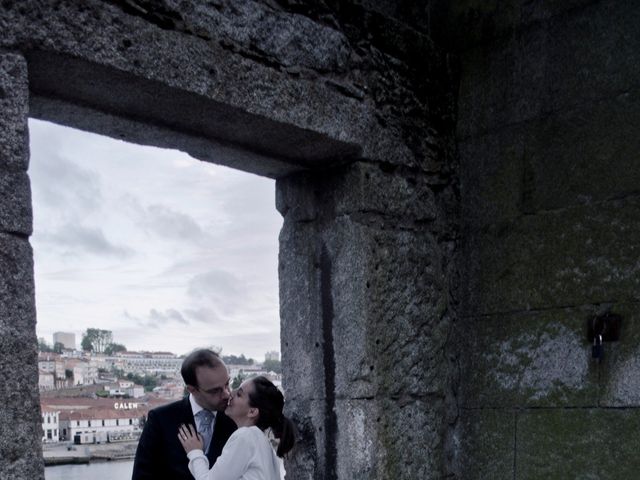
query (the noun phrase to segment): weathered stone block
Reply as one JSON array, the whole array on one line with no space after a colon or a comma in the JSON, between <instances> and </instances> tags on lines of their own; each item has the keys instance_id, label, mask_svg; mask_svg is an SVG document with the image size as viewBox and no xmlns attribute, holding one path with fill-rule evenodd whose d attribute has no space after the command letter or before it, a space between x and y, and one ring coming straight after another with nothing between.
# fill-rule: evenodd
<instances>
[{"instance_id":1,"label":"weathered stone block","mask_svg":"<svg viewBox=\"0 0 640 480\"><path fill-rule=\"evenodd\" d=\"M81 3L65 2L57 5L35 4L27 10L8 4L0 17L0 47L29 51L31 89L39 96L59 98L141 120L244 146L257 153L279 157L294 166L307 165L323 168L331 163L362 157L435 171L442 166L443 133L430 128L428 116L443 108L453 110L447 56L434 47L429 38L406 28L406 35L420 36L421 54L398 60L372 46L355 45L345 32L335 26L262 2L222 2L215 6L202 2L148 2L142 10L122 2L102 2L94 0ZM74 120L63 114L54 120L70 124ZM424 65L443 66L424 72ZM409 71L419 82L407 78Z\"/></svg>"},{"instance_id":2,"label":"weathered stone block","mask_svg":"<svg viewBox=\"0 0 640 480\"><path fill-rule=\"evenodd\" d=\"M28 164L28 105L29 99L27 73L27 66L23 57L16 54L0 54L0 112L3 112L0 116L0 168L12 171L26 171Z\"/></svg>"},{"instance_id":3,"label":"weathered stone block","mask_svg":"<svg viewBox=\"0 0 640 480\"><path fill-rule=\"evenodd\" d=\"M526 135L526 157L530 171L526 189L528 196L524 210L530 212L562 208L578 204L590 204L614 198L619 198L634 194L640 183L640 166L637 160L640 149L640 141L633 127L640 123L640 97L633 90L605 101L567 111L562 111L528 125Z\"/></svg>"},{"instance_id":4,"label":"weathered stone block","mask_svg":"<svg viewBox=\"0 0 640 480\"><path fill-rule=\"evenodd\" d=\"M26 173L12 173L0 171L0 230L6 232L28 235L32 234L32 217L31 192L29 179Z\"/></svg>"},{"instance_id":5,"label":"weathered stone block","mask_svg":"<svg viewBox=\"0 0 640 480\"><path fill-rule=\"evenodd\" d=\"M0 350L3 356L2 367L0 371L0 396L3 405L0 411L0 478L14 479L31 478L43 478L43 465L41 457L41 424L38 389L37 342L35 331L36 316L34 296L32 251L27 240L6 234L0 234Z\"/></svg>"},{"instance_id":6,"label":"weathered stone block","mask_svg":"<svg viewBox=\"0 0 640 480\"><path fill-rule=\"evenodd\" d=\"M461 404L469 408L523 406L592 406L598 403L598 369L591 358L591 347L586 337L586 319L594 312L587 309L565 309L559 310L503 315L467 320L464 325L461 369L465 375L461 385Z\"/></svg>"},{"instance_id":7,"label":"weathered stone block","mask_svg":"<svg viewBox=\"0 0 640 480\"><path fill-rule=\"evenodd\" d=\"M596 207L582 206L522 217L510 223L498 224L481 232L473 232L467 241L465 255L468 284L467 296L462 297L469 311L481 314L610 302L614 300L621 302L637 301L640 289L640 266L637 261L640 241L640 201L636 196L601 204Z\"/></svg>"},{"instance_id":8,"label":"weathered stone block","mask_svg":"<svg viewBox=\"0 0 640 480\"><path fill-rule=\"evenodd\" d=\"M348 64L352 50L345 35L340 31L313 21L307 17L278 10L260 1L247 0L219 1L214 9L208 1L197 0L187 4L177 1L166 1L168 10L180 14L180 21L176 22L177 26L186 31L192 32L202 38L213 39L230 48L258 57L264 57L265 61L285 67L306 68L321 71L343 71Z\"/></svg>"},{"instance_id":9,"label":"weathered stone block","mask_svg":"<svg viewBox=\"0 0 640 480\"><path fill-rule=\"evenodd\" d=\"M515 435L515 425L516 413L509 410L493 409L482 409L474 410L462 409L458 429L456 443L460 451L464 452L459 461L458 470L459 478L467 480L513 480L513 474L515 453L514 449Z\"/></svg>"},{"instance_id":10,"label":"weathered stone block","mask_svg":"<svg viewBox=\"0 0 640 480\"><path fill-rule=\"evenodd\" d=\"M637 446L640 441L640 410L564 409L526 411L518 414L517 425L516 456L516 479L521 480L548 478L612 479L619 480L635 478L640 470L640 461L637 454Z\"/></svg>"},{"instance_id":11,"label":"weathered stone block","mask_svg":"<svg viewBox=\"0 0 640 480\"><path fill-rule=\"evenodd\" d=\"M606 101L570 110L553 113L541 120L534 120L501 129L494 133L470 137L460 143L462 204L464 220L475 227L507 221L520 215L584 204L589 205L606 200L632 195L640 181L640 168L635 158L640 146L632 127L640 121L640 101L632 91Z\"/></svg>"},{"instance_id":12,"label":"weathered stone block","mask_svg":"<svg viewBox=\"0 0 640 480\"><path fill-rule=\"evenodd\" d=\"M338 458L337 478L345 478L360 480L375 478L414 479L418 478L428 480L441 478L444 459L444 452L442 440L442 403L434 399L417 399L395 400L387 398L378 398L371 400L339 400L336 404L336 412L338 420L337 450Z\"/></svg>"},{"instance_id":13,"label":"weathered stone block","mask_svg":"<svg viewBox=\"0 0 640 480\"><path fill-rule=\"evenodd\" d=\"M27 240L10 235L0 233L0 324L6 328L15 329L15 333L28 334L35 334L36 315L35 310L33 270L33 252Z\"/></svg>"},{"instance_id":14,"label":"weathered stone block","mask_svg":"<svg viewBox=\"0 0 640 480\"><path fill-rule=\"evenodd\" d=\"M327 411L327 405L324 399L317 400L296 398L292 399L286 394L285 414L293 420L298 430L298 435L295 447L285 459L285 468L287 472L287 478L292 478L306 480L319 480L323 478L324 467L327 459L326 451L327 435L327 416L333 413Z\"/></svg>"},{"instance_id":15,"label":"weathered stone block","mask_svg":"<svg viewBox=\"0 0 640 480\"><path fill-rule=\"evenodd\" d=\"M523 30L516 35L498 39L489 45L483 45L463 53L459 109L461 121L457 130L463 137L530 119L604 98L617 96L634 88L640 73L640 40L635 33L640 17L640 9L632 2L619 2L614 5L598 3L574 10L571 15L560 15Z\"/></svg>"},{"instance_id":16,"label":"weathered stone block","mask_svg":"<svg viewBox=\"0 0 640 480\"><path fill-rule=\"evenodd\" d=\"M325 387L324 380L324 335L323 331L318 266L316 262L318 248L314 241L316 226L310 223L300 224L285 219L280 235L279 275L280 281L280 306L282 341L282 362L285 367L284 386L289 399L313 399L324 398Z\"/></svg>"},{"instance_id":17,"label":"weathered stone block","mask_svg":"<svg viewBox=\"0 0 640 480\"><path fill-rule=\"evenodd\" d=\"M610 311L622 317L622 323L620 340L616 342L604 342L604 359L600 369L600 381L602 385L601 396L599 404L605 407L640 407L640 315L638 311L638 304L614 304L609 306Z\"/></svg>"},{"instance_id":18,"label":"weathered stone block","mask_svg":"<svg viewBox=\"0 0 640 480\"><path fill-rule=\"evenodd\" d=\"M435 37L441 41L455 44L458 50L466 50L471 47L503 36L514 36L518 30L523 30L535 22L542 22L571 10L577 10L592 3L592 0L550 0L543 2L530 2L526 0L501 0L489 2L485 0L472 0L461 2L451 2L445 1L435 2L434 7L430 14L432 21L431 29Z\"/></svg>"},{"instance_id":19,"label":"weathered stone block","mask_svg":"<svg viewBox=\"0 0 640 480\"><path fill-rule=\"evenodd\" d=\"M443 394L447 376L444 349L451 325L448 315L449 296L441 260L442 253L432 236L424 232L405 230L393 231L363 225L346 217L341 217L323 235L332 259L332 289L334 306L333 337L336 360L336 392L339 397L357 398L375 395L412 395Z\"/></svg>"},{"instance_id":20,"label":"weathered stone block","mask_svg":"<svg viewBox=\"0 0 640 480\"><path fill-rule=\"evenodd\" d=\"M525 144L522 131L516 127L509 127L495 133L468 138L459 145L461 168L460 174L461 190L462 216L465 222L475 228L493 223L506 221L520 216L523 198Z\"/></svg>"},{"instance_id":21,"label":"weathered stone block","mask_svg":"<svg viewBox=\"0 0 640 480\"><path fill-rule=\"evenodd\" d=\"M403 171L390 166L360 162L356 162L347 166L319 174L299 174L278 180L276 202L278 210L284 215L289 215L294 221L310 221L322 214L328 216L377 214L386 216L389 222L403 223L434 221L438 213L432 182L427 174L415 171Z\"/></svg>"}]
</instances>

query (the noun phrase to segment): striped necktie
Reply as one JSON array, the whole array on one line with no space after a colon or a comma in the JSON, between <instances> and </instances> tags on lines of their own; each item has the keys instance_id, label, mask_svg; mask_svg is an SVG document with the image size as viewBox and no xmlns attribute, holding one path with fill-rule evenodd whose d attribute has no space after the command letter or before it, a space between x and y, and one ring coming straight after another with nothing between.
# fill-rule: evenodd
<instances>
[{"instance_id":1,"label":"striped necktie","mask_svg":"<svg viewBox=\"0 0 640 480\"><path fill-rule=\"evenodd\" d=\"M203 409L196 414L197 426L198 433L202 436L204 443L204 450L205 454L207 453L211 442L212 434L212 425L214 416L209 410Z\"/></svg>"}]
</instances>

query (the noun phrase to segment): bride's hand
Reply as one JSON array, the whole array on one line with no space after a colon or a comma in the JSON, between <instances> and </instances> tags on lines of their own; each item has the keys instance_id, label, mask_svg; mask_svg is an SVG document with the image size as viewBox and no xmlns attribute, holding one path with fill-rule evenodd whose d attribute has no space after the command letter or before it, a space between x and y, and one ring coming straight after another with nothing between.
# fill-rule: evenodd
<instances>
[{"instance_id":1,"label":"bride's hand","mask_svg":"<svg viewBox=\"0 0 640 480\"><path fill-rule=\"evenodd\" d=\"M187 453L194 449L198 449L203 450L203 442L202 438L191 425L184 425L184 424L179 427L178 438L183 447Z\"/></svg>"}]
</instances>

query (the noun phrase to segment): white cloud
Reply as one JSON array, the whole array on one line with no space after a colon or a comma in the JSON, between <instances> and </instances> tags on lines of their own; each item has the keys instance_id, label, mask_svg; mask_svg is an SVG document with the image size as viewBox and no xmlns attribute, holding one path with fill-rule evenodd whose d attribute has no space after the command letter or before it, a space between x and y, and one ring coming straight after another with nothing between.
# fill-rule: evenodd
<instances>
[{"instance_id":1,"label":"white cloud","mask_svg":"<svg viewBox=\"0 0 640 480\"><path fill-rule=\"evenodd\" d=\"M277 283L278 232L282 221L275 209L274 181L195 160L180 152L143 147L34 120L30 122L32 180L34 211L34 247L39 335L45 337L58 330L75 331L78 337L88 327L113 329L115 340L131 349L166 350L182 353L203 345L221 345L225 352L261 358L267 350L279 349L279 327Z\"/></svg>"}]
</instances>

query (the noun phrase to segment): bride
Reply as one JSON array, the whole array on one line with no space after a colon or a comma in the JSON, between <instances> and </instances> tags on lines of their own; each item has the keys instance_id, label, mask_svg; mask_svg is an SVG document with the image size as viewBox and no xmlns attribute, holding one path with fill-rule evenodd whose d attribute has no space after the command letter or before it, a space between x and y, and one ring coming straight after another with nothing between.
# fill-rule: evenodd
<instances>
[{"instance_id":1,"label":"bride","mask_svg":"<svg viewBox=\"0 0 640 480\"><path fill-rule=\"evenodd\" d=\"M189 458L189 470L196 480L281 480L280 466L281 462L276 456L282 457L293 448L295 441L295 428L292 421L283 415L284 397L275 385L265 377L259 376L245 381L231 396L225 412L239 427L230 437L213 467L210 470L208 460L204 454L202 438L192 425L182 425L179 430L178 437ZM269 440L264 432L269 427L279 442L276 453L272 448Z\"/></svg>"}]
</instances>

